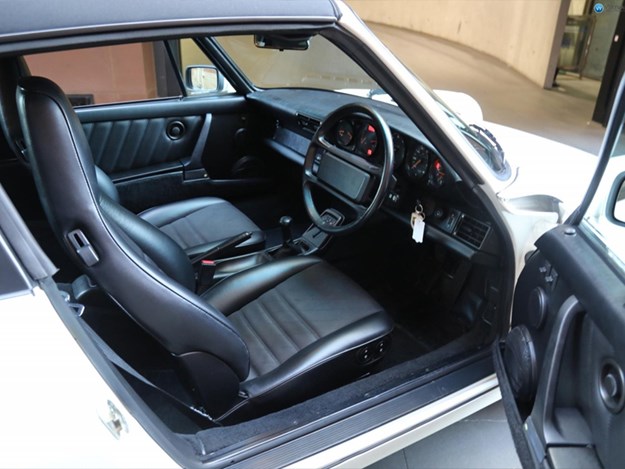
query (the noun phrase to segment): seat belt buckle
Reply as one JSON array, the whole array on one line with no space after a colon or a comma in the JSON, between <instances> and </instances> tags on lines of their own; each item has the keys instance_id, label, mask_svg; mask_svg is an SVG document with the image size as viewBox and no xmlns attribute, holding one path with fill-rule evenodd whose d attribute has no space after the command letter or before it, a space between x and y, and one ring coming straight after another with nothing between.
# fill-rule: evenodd
<instances>
[{"instance_id":1,"label":"seat belt buckle","mask_svg":"<svg viewBox=\"0 0 625 469\"><path fill-rule=\"evenodd\" d=\"M206 259L203 259L200 263L198 275L198 287L203 288L208 286L212 283L216 270L217 265L215 261Z\"/></svg>"}]
</instances>

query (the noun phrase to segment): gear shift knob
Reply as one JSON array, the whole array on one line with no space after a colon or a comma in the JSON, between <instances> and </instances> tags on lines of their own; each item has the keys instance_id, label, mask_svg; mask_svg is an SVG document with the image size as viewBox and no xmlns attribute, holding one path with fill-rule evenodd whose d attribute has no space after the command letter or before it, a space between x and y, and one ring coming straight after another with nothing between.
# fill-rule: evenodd
<instances>
[{"instance_id":1,"label":"gear shift knob","mask_svg":"<svg viewBox=\"0 0 625 469\"><path fill-rule=\"evenodd\" d=\"M292 244L292 233L290 227L293 219L289 216L282 216L279 221L281 227L283 242L283 247L287 247Z\"/></svg>"}]
</instances>

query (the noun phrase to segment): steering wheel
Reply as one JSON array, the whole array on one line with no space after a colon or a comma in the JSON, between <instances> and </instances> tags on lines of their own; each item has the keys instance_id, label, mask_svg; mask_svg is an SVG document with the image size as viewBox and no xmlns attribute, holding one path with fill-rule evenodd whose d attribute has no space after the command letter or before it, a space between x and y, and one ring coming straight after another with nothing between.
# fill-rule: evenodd
<instances>
[{"instance_id":1,"label":"steering wheel","mask_svg":"<svg viewBox=\"0 0 625 469\"><path fill-rule=\"evenodd\" d=\"M374 214L384 201L392 178L394 155L391 131L384 119L372 108L364 104L352 103L344 106L331 113L322 123L313 137L306 154L303 175L303 192L305 208L313 224L326 233L338 235L352 232L361 226ZM381 166L373 163L363 157L345 150L332 143L327 137L340 121L349 118L355 118L369 121L376 131L378 140L377 147L383 154L383 162ZM312 186L318 187L342 202L354 212L354 218L346 224L335 225L322 218L313 201Z\"/></svg>"}]
</instances>

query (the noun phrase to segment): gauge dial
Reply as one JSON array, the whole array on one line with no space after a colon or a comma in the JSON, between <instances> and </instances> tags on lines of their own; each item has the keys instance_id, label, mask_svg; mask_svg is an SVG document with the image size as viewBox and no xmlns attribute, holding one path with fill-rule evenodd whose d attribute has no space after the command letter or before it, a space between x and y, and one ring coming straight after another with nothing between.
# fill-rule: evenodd
<instances>
[{"instance_id":1,"label":"gauge dial","mask_svg":"<svg viewBox=\"0 0 625 469\"><path fill-rule=\"evenodd\" d=\"M430 152L424 145L419 144L412 149L412 150L408 155L405 162L405 169L408 176L414 179L421 179L427 172L430 160Z\"/></svg>"},{"instance_id":2,"label":"gauge dial","mask_svg":"<svg viewBox=\"0 0 625 469\"><path fill-rule=\"evenodd\" d=\"M378 139L376 130L373 126L369 124L362 131L358 143L357 150L360 155L367 157L372 157L377 149Z\"/></svg>"},{"instance_id":3,"label":"gauge dial","mask_svg":"<svg viewBox=\"0 0 625 469\"><path fill-rule=\"evenodd\" d=\"M392 136L393 138L393 145L394 155L395 167L397 167L403 162L405 155L406 150L405 145L404 139L400 134L393 132Z\"/></svg>"},{"instance_id":4,"label":"gauge dial","mask_svg":"<svg viewBox=\"0 0 625 469\"><path fill-rule=\"evenodd\" d=\"M429 187L436 188L440 188L445 183L446 177L446 171L444 166L439 158L435 158L433 161L428 174L428 178L427 183Z\"/></svg>"},{"instance_id":5,"label":"gauge dial","mask_svg":"<svg viewBox=\"0 0 625 469\"><path fill-rule=\"evenodd\" d=\"M338 144L343 147L346 147L350 145L354 139L354 131L353 126L350 122L346 120L342 120L337 124L336 139Z\"/></svg>"}]
</instances>

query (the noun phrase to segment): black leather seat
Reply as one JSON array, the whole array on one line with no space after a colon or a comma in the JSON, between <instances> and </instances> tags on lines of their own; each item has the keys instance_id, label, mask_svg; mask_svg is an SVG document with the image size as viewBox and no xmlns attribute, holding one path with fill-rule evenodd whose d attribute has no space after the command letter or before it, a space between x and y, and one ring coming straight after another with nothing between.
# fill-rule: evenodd
<instances>
[{"instance_id":1,"label":"black leather seat","mask_svg":"<svg viewBox=\"0 0 625 469\"><path fill-rule=\"evenodd\" d=\"M161 343L183 366L203 406L214 416L237 419L285 406L324 391L361 375L384 354L393 324L391 319L371 297L350 279L322 260L310 257L294 257L273 261L228 277L200 296L194 293L194 273L185 253L171 238L121 206L99 189L88 143L79 121L63 93L54 83L42 78L30 77L19 81L18 108L40 197L54 230L74 260L140 325Z\"/></svg>"},{"instance_id":2,"label":"black leather seat","mask_svg":"<svg viewBox=\"0 0 625 469\"><path fill-rule=\"evenodd\" d=\"M150 223L171 237L186 253L191 258L207 252L229 238L245 232L250 232L252 237L226 252L230 255L238 255L262 250L265 246L265 233L244 214L226 200L215 197L198 197L190 199L178 201L150 208L137 215ZM96 167L97 182L101 190L118 203L120 202L116 187L109 177L100 169Z\"/></svg>"},{"instance_id":3,"label":"black leather seat","mask_svg":"<svg viewBox=\"0 0 625 469\"><path fill-rule=\"evenodd\" d=\"M227 239L245 232L250 232L252 237L227 252L232 256L261 250L265 247L265 233L244 214L230 203L220 198L212 197L199 197L193 199L178 201L148 209L138 215L166 233L179 244L190 258L209 251ZM0 125L8 145L19 159L25 159L23 153L23 138L16 109L15 93L19 79L30 75L27 65L22 57L7 57L0 59ZM119 196L116 188L109 176L96 166L97 179L102 191L119 203Z\"/></svg>"}]
</instances>

